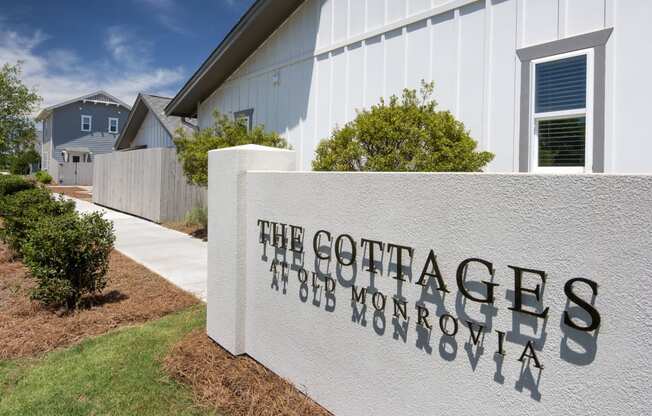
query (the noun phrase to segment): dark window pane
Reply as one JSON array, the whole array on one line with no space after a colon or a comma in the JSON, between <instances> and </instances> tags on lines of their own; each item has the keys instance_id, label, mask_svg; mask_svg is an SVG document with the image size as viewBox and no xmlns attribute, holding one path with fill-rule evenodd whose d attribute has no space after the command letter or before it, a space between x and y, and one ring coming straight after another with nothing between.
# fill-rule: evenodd
<instances>
[{"instance_id":1,"label":"dark window pane","mask_svg":"<svg viewBox=\"0 0 652 416\"><path fill-rule=\"evenodd\" d=\"M558 111L581 108L585 108L586 104L586 85L587 55L578 56L547 62L536 64L536 83L535 112L539 113L543 112Z\"/></svg>"},{"instance_id":2,"label":"dark window pane","mask_svg":"<svg viewBox=\"0 0 652 416\"><path fill-rule=\"evenodd\" d=\"M585 117L569 118L538 121L538 165L541 167L576 167L585 165L585 143L586 121Z\"/></svg>"}]
</instances>

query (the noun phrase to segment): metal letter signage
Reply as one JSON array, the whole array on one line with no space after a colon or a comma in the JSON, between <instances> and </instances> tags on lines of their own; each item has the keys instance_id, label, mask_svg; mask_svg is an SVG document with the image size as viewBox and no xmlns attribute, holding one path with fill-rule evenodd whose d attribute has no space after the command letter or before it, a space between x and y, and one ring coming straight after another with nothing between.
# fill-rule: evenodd
<instances>
[{"instance_id":1,"label":"metal letter signage","mask_svg":"<svg viewBox=\"0 0 652 416\"><path fill-rule=\"evenodd\" d=\"M440 270L435 250L429 249L418 277L407 279L405 269L412 269L417 253L413 247L369 238L359 238L362 258L358 258L357 239L348 233L336 235L321 228L312 235L312 247L315 258L315 271L306 270L303 265L294 269L287 263L273 259L269 269L275 280L279 272L284 280L290 270L296 270L297 281L304 287L310 284L314 290L321 288L334 300L337 286L341 285L346 291L350 290L350 303L352 308L367 308L367 293L375 314L391 314L396 324L400 321L405 328L411 322L422 330L431 331L434 324L444 337L454 337L468 329L469 344L482 349L486 333L495 338L495 356L501 358L512 352L516 360L529 364L540 370L544 368L537 353L542 347L540 340L529 339L518 345L518 349L510 348L511 337L503 331L469 320L464 315L454 316L444 310L437 315L432 313L423 301L413 302L414 307L408 307L408 302L399 290L396 294L383 293L373 286L363 287L320 272L318 263L336 261L338 269L345 268L355 273L359 270L369 272L372 277L382 273L384 258L396 267L390 274L388 265L386 275L396 280L397 285L417 284L425 291L429 288L442 296L450 293L452 287ZM501 268L504 273L510 270L514 280L509 290L513 295L509 309L515 317L526 316L535 317L530 319L547 319L550 307L545 305L544 290L548 275L542 270L511 265L505 265ZM598 289L597 282L583 277L577 277L566 280L563 291L567 299L562 322L566 330L593 332L600 327L601 317L595 305ZM496 269L491 261L470 256L458 264L455 278L459 299L479 303L484 308L494 308L497 290L501 285L495 281ZM269 245L278 250L287 250L302 258L304 254L304 242L308 236L304 227L277 221L258 219L258 241L264 246ZM488 276L479 282L467 282L467 274L470 267ZM584 322L569 311L578 309L590 319ZM588 296L580 297L574 289L585 289L582 293L586 294L586 287L591 290L592 299L588 300Z\"/></svg>"}]
</instances>

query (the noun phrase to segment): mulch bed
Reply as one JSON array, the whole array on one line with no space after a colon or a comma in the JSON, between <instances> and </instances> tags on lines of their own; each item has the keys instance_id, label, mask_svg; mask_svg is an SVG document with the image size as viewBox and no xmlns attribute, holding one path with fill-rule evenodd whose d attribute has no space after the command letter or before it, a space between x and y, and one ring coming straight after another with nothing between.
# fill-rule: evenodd
<instances>
[{"instance_id":1,"label":"mulch bed","mask_svg":"<svg viewBox=\"0 0 652 416\"><path fill-rule=\"evenodd\" d=\"M112 252L110 259L109 282L102 294L95 296L89 296L83 299L83 307L76 311L64 314L45 308L38 303L29 299L29 291L35 284L28 271L19 260L12 261L10 252L4 244L0 244L0 360L37 355L57 348L74 344L87 337L102 334L120 326L136 324L161 317L167 314L184 309L200 302L197 298L171 284L153 272L116 251Z\"/></svg>"},{"instance_id":2,"label":"mulch bed","mask_svg":"<svg viewBox=\"0 0 652 416\"><path fill-rule=\"evenodd\" d=\"M74 187L47 186L51 191L56 194L63 194L67 196L71 197L90 202L92 202L92 196L89 192L82 188Z\"/></svg>"},{"instance_id":3,"label":"mulch bed","mask_svg":"<svg viewBox=\"0 0 652 416\"><path fill-rule=\"evenodd\" d=\"M302 416L306 415L317 416L327 416L331 414L303 394L288 382L272 372L248 356L235 357L215 343L201 329L192 332L172 348L164 362L167 371L175 379L192 387L197 404L208 409L214 409L230 416L254 415L259 416Z\"/></svg>"}]
</instances>

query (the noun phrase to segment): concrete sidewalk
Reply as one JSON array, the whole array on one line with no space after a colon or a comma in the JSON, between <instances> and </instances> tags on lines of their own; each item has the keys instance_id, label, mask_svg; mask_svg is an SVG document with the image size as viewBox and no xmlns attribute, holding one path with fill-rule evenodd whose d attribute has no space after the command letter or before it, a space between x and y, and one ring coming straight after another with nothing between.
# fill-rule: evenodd
<instances>
[{"instance_id":1,"label":"concrete sidewalk","mask_svg":"<svg viewBox=\"0 0 652 416\"><path fill-rule=\"evenodd\" d=\"M182 289L188 291L206 302L207 256L207 243L180 232L166 228L152 222L90 203L82 200L75 199L77 211L84 213L97 211L105 213L104 217L113 221L116 237L115 248L122 253L155 272Z\"/></svg>"}]
</instances>

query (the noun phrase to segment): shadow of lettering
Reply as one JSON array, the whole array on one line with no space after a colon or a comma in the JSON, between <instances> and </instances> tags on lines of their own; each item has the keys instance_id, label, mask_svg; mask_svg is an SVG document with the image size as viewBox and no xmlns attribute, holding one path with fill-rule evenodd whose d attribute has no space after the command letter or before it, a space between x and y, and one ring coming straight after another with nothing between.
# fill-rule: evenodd
<instances>
[{"instance_id":1,"label":"shadow of lettering","mask_svg":"<svg viewBox=\"0 0 652 416\"><path fill-rule=\"evenodd\" d=\"M426 286L421 286L420 295L417 303L421 305L428 303L435 305L436 309L434 315L440 316L448 313L445 304L445 300L447 293L439 290L437 290L438 284L436 279L432 277L428 279Z\"/></svg>"},{"instance_id":2,"label":"shadow of lettering","mask_svg":"<svg viewBox=\"0 0 652 416\"><path fill-rule=\"evenodd\" d=\"M539 388L542 371L541 369L537 369L534 371L538 370L538 375L535 381L532 371L530 367L530 358L524 360L521 366L519 378L515 384L515 389L521 393L524 389L529 391L531 398L537 401L541 401L541 394Z\"/></svg>"},{"instance_id":3,"label":"shadow of lettering","mask_svg":"<svg viewBox=\"0 0 652 416\"><path fill-rule=\"evenodd\" d=\"M398 298L403 298L403 285L407 282L412 282L412 275L413 255L408 255L407 251L403 250L401 257L401 266L399 271L398 268L397 262L398 258L398 248L391 248L389 256L389 261L387 269L387 275L392 277L396 282L397 288L395 295ZM396 278L400 274L403 280Z\"/></svg>"},{"instance_id":4,"label":"shadow of lettering","mask_svg":"<svg viewBox=\"0 0 652 416\"><path fill-rule=\"evenodd\" d=\"M330 281L332 282L332 286L325 286L325 311L330 312L335 312L336 303L335 290L336 287L333 279L329 277Z\"/></svg>"},{"instance_id":5,"label":"shadow of lettering","mask_svg":"<svg viewBox=\"0 0 652 416\"><path fill-rule=\"evenodd\" d=\"M447 361L454 361L457 355L458 345L455 336L442 335L440 339L439 346L439 353L442 358Z\"/></svg>"},{"instance_id":6,"label":"shadow of lettering","mask_svg":"<svg viewBox=\"0 0 652 416\"><path fill-rule=\"evenodd\" d=\"M459 327L460 325L457 319L449 314L446 314L439 317L438 324L442 334L439 344L439 354L444 360L453 361L457 355L458 346L456 336L459 331Z\"/></svg>"},{"instance_id":7,"label":"shadow of lettering","mask_svg":"<svg viewBox=\"0 0 652 416\"><path fill-rule=\"evenodd\" d=\"M469 339L465 342L464 347L471 365L472 371L475 371L480 358L484 353L484 341L486 332L484 330L481 326L473 324L473 333L471 333L471 330L468 325L468 322L465 322L466 326L469 331Z\"/></svg>"},{"instance_id":8,"label":"shadow of lettering","mask_svg":"<svg viewBox=\"0 0 652 416\"><path fill-rule=\"evenodd\" d=\"M597 340L600 328L590 332L583 331L567 326L564 322L564 314L562 313L560 321L560 326L563 336L560 343L560 358L563 360L573 364L583 366L591 364L595 359L597 352ZM570 301L567 300L565 311L567 311L573 321L583 326L588 326L591 320L590 316L584 309L578 306L570 307ZM595 305L595 296L590 304Z\"/></svg>"},{"instance_id":9,"label":"shadow of lettering","mask_svg":"<svg viewBox=\"0 0 652 416\"><path fill-rule=\"evenodd\" d=\"M318 274L312 274L312 287L313 297L312 304L318 308L321 304L323 289L323 281Z\"/></svg>"},{"instance_id":10,"label":"shadow of lettering","mask_svg":"<svg viewBox=\"0 0 652 416\"><path fill-rule=\"evenodd\" d=\"M292 261L290 265L290 269L294 271L298 271L300 269L304 267L304 261L305 253L303 252L300 253L292 252Z\"/></svg>"},{"instance_id":11,"label":"shadow of lettering","mask_svg":"<svg viewBox=\"0 0 652 416\"><path fill-rule=\"evenodd\" d=\"M457 316L461 322L471 321L478 326L482 326L484 332L491 332L493 325L493 318L498 315L498 308L488 303L480 303L469 300L459 291L457 291L455 303L455 308ZM468 291L486 297L486 285L479 281L465 281L464 284ZM479 305L479 313L484 316L481 322L468 314L466 309L469 304L475 305Z\"/></svg>"},{"instance_id":12,"label":"shadow of lettering","mask_svg":"<svg viewBox=\"0 0 652 416\"><path fill-rule=\"evenodd\" d=\"M421 350L422 350L428 354L432 354L431 338L432 334L432 329L427 327L423 325L418 325L417 323L416 327L416 331L417 335L416 340L416 347Z\"/></svg>"},{"instance_id":13,"label":"shadow of lettering","mask_svg":"<svg viewBox=\"0 0 652 416\"><path fill-rule=\"evenodd\" d=\"M299 293L299 297L302 302L305 303L307 302L309 294L309 289L308 284L304 282L300 284Z\"/></svg>"},{"instance_id":14,"label":"shadow of lettering","mask_svg":"<svg viewBox=\"0 0 652 416\"><path fill-rule=\"evenodd\" d=\"M392 319L392 324L394 329L393 334L393 339L398 340L402 340L405 344L407 341L407 335L409 324L409 319L405 320L394 317Z\"/></svg>"},{"instance_id":15,"label":"shadow of lettering","mask_svg":"<svg viewBox=\"0 0 652 416\"><path fill-rule=\"evenodd\" d=\"M377 335L381 336L384 335L386 328L386 319L384 314L383 311L377 310L374 311L373 320L373 328Z\"/></svg>"},{"instance_id":16,"label":"shadow of lettering","mask_svg":"<svg viewBox=\"0 0 652 416\"><path fill-rule=\"evenodd\" d=\"M505 380L505 378L503 374L502 373L502 369L504 360L504 356L500 354L496 353L494 355L494 360L496 364L496 370L494 374L493 380L496 382L500 384L504 384Z\"/></svg>"},{"instance_id":17,"label":"shadow of lettering","mask_svg":"<svg viewBox=\"0 0 652 416\"><path fill-rule=\"evenodd\" d=\"M352 311L352 319L351 317L352 322L357 323L364 327L367 325L366 316L367 307L365 303L362 305L354 301L351 301Z\"/></svg>"},{"instance_id":18,"label":"shadow of lettering","mask_svg":"<svg viewBox=\"0 0 652 416\"><path fill-rule=\"evenodd\" d=\"M506 333L506 340L519 345L524 346L531 340L535 350L540 351L543 349L547 338L547 333L546 329L549 316L544 319L516 311L510 311L512 314L512 329ZM543 311L545 300L542 293L543 302L538 302L533 294L522 294L523 304L523 308L529 310L539 313ZM506 299L513 304L514 298L514 290L506 290ZM532 335L523 334L522 327L531 328L527 331Z\"/></svg>"},{"instance_id":19,"label":"shadow of lettering","mask_svg":"<svg viewBox=\"0 0 652 416\"><path fill-rule=\"evenodd\" d=\"M383 266L384 262L385 250L381 249L377 246L374 247L374 265L375 271L373 272L369 271L370 263L368 253L369 249L367 245L371 243L364 243L361 248L362 248L362 252L361 269L369 272L371 276L376 275L383 276Z\"/></svg>"},{"instance_id":20,"label":"shadow of lettering","mask_svg":"<svg viewBox=\"0 0 652 416\"><path fill-rule=\"evenodd\" d=\"M324 257L329 256L329 259L321 259L315 254L314 261L314 271L319 274L330 275L330 268L331 260L333 256L332 251L332 238L330 241L326 238L322 239L322 235L320 234L316 243L317 249L317 253ZM327 242L327 245L323 245L322 240ZM325 263L325 272L322 268Z\"/></svg>"},{"instance_id":21,"label":"shadow of lettering","mask_svg":"<svg viewBox=\"0 0 652 416\"><path fill-rule=\"evenodd\" d=\"M336 262L335 268L335 272L338 282L342 287L346 288L350 288L355 284L357 277L357 262L354 258L352 265L348 266L342 266L340 263ZM345 258L347 262L351 259L351 253L349 252L347 253L343 253L343 258ZM346 272L345 269L349 271L350 272Z\"/></svg>"}]
</instances>

